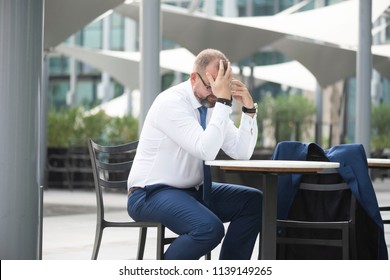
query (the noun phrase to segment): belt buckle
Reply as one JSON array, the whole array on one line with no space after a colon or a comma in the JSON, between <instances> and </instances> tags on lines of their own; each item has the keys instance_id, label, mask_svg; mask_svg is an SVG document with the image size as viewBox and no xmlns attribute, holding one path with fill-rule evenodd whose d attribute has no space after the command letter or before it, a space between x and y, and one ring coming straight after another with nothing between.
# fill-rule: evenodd
<instances>
[{"instance_id":1,"label":"belt buckle","mask_svg":"<svg viewBox=\"0 0 390 280\"><path fill-rule=\"evenodd\" d=\"M141 187L134 186L134 187L129 188L128 192L128 196L130 196L133 191L137 189L140 189Z\"/></svg>"}]
</instances>

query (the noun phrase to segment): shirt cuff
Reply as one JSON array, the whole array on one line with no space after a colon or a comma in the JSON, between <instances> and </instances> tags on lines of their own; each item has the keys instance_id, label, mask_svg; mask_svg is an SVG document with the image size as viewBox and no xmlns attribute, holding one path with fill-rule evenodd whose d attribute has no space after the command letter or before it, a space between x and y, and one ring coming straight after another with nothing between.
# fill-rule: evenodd
<instances>
[{"instance_id":1,"label":"shirt cuff","mask_svg":"<svg viewBox=\"0 0 390 280\"><path fill-rule=\"evenodd\" d=\"M241 127L245 129L249 130L254 127L257 123L257 114L256 114L252 117L246 114L247 113L242 113L241 119L240 126Z\"/></svg>"}]
</instances>

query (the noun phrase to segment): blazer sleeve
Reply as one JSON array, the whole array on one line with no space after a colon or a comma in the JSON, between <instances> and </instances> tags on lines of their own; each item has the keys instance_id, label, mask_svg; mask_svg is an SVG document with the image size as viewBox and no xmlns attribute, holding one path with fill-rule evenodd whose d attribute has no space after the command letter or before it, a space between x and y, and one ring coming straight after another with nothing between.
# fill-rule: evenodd
<instances>
[{"instance_id":1,"label":"blazer sleeve","mask_svg":"<svg viewBox=\"0 0 390 280\"><path fill-rule=\"evenodd\" d=\"M298 188L301 177L301 174L288 174L284 175L278 175L278 194L277 215L278 219L286 219L288 216L289 210L292 204ZM273 160L306 160L308 145L300 142L294 141L282 141L284 142L279 142L275 148L274 153L272 157Z\"/></svg>"}]
</instances>

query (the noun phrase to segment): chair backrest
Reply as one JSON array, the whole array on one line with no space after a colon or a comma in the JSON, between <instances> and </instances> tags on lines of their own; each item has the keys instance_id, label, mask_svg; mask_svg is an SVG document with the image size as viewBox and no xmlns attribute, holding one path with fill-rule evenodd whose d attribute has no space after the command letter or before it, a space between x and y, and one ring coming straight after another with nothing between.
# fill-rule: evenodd
<instances>
[{"instance_id":1,"label":"chair backrest","mask_svg":"<svg viewBox=\"0 0 390 280\"><path fill-rule=\"evenodd\" d=\"M356 202L356 211L352 212L355 216L355 220L356 246L350 245L356 249L356 255L358 259L387 259L387 250L383 232L380 221L378 221L379 211L373 187L368 175L365 152L362 144L346 144L335 146L325 151L321 147L314 143L305 143L294 141L285 141L277 144L274 152L273 159L286 160L317 160L321 160L322 155L326 156L328 160L342 163L342 167L337 170L347 181ZM302 177L292 174L288 175L279 176L278 183L278 219L290 219L291 207L296 196ZM332 200L325 209L337 203ZM316 152L314 156L306 157L312 151Z\"/></svg>"},{"instance_id":2,"label":"chair backrest","mask_svg":"<svg viewBox=\"0 0 390 280\"><path fill-rule=\"evenodd\" d=\"M337 179L338 173L332 174L317 174L317 182L312 181L316 176L307 177L303 177L289 213L289 219L298 219L303 221L322 222L344 221L351 220L352 223L355 218L356 204L356 200L347 184L342 181L331 181Z\"/></svg>"},{"instance_id":3,"label":"chair backrest","mask_svg":"<svg viewBox=\"0 0 390 280\"><path fill-rule=\"evenodd\" d=\"M112 189L126 191L127 189L127 178L129 174L135 155L138 144L138 141L114 146L104 146L96 143L90 139L88 143L92 167L97 201L97 210L98 218L104 219L104 205L102 189Z\"/></svg>"},{"instance_id":4,"label":"chair backrest","mask_svg":"<svg viewBox=\"0 0 390 280\"><path fill-rule=\"evenodd\" d=\"M289 219L293 220L309 222L348 222L350 225L351 235L353 235L353 224L355 223L356 201L349 187L336 169L328 169L321 172L310 174L305 174L301 178L298 190L296 194L289 212ZM342 252L341 248L325 246L320 247L307 245L289 245L289 250L285 252L287 258L296 259L337 259L342 257ZM317 228L314 224L312 228L293 228L288 230L288 236L299 236L302 238L313 238L325 240L332 240L341 238L341 232L331 229ZM315 145L309 148L306 160L311 161L329 161L322 151L317 149Z\"/></svg>"},{"instance_id":5,"label":"chair backrest","mask_svg":"<svg viewBox=\"0 0 390 280\"><path fill-rule=\"evenodd\" d=\"M327 169L318 173L304 174L301 178L298 191L295 197L289 213L289 219L298 219L303 221L322 222L347 221L349 220L353 221L355 217L356 201L349 187L336 169ZM322 149L318 149L318 146L310 145L308 151L306 161L329 161Z\"/></svg>"}]
</instances>

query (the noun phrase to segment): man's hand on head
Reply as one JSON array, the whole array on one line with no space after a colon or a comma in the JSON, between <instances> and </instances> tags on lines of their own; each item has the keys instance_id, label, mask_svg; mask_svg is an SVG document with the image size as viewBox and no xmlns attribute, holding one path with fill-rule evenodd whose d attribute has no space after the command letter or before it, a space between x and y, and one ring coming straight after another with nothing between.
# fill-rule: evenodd
<instances>
[{"instance_id":1,"label":"man's hand on head","mask_svg":"<svg viewBox=\"0 0 390 280\"><path fill-rule=\"evenodd\" d=\"M231 98L231 90L230 90L232 78L232 71L231 67L230 62L227 62L227 66L225 70L223 59L222 61L221 59L219 63L219 68L217 76L215 80L214 79L211 74L207 72L206 75L209 81L212 88L213 93L217 98L221 98L230 100Z\"/></svg>"}]
</instances>

